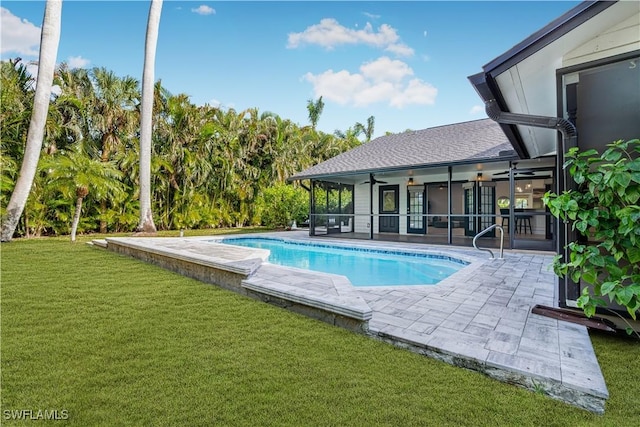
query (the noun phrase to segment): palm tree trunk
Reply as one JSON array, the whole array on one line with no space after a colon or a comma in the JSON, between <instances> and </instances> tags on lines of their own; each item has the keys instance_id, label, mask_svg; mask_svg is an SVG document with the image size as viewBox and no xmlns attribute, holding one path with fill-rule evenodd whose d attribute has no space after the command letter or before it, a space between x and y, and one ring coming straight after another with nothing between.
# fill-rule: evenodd
<instances>
[{"instance_id":1,"label":"palm tree trunk","mask_svg":"<svg viewBox=\"0 0 640 427\"><path fill-rule=\"evenodd\" d=\"M137 231L149 232L153 233L157 231L153 219L151 203L151 173L150 169L151 157L152 126L154 91L154 69L157 41L163 0L151 0L146 37L145 54L142 87L141 114L140 119L140 216Z\"/></svg>"},{"instance_id":2,"label":"palm tree trunk","mask_svg":"<svg viewBox=\"0 0 640 427\"><path fill-rule=\"evenodd\" d=\"M75 242L76 238L76 234L81 213L83 200L83 197L77 197L75 210L72 222L71 237L71 242Z\"/></svg>"},{"instance_id":3,"label":"palm tree trunk","mask_svg":"<svg viewBox=\"0 0 640 427\"><path fill-rule=\"evenodd\" d=\"M11 241L19 220L23 212L33 183L42 146L47 115L60 36L62 0L47 0L45 10L42 27L36 88L32 114L28 132L24 156L20 172L15 187L8 204L6 214L2 221L2 226L0 234L0 241Z\"/></svg>"}]
</instances>

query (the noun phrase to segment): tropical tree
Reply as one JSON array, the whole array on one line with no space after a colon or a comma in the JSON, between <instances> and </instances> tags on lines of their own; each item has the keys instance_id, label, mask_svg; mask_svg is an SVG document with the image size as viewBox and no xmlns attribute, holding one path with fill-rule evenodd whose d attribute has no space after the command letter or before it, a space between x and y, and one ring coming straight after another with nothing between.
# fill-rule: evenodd
<instances>
[{"instance_id":1,"label":"tropical tree","mask_svg":"<svg viewBox=\"0 0 640 427\"><path fill-rule=\"evenodd\" d=\"M90 193L94 193L98 200L113 196L120 197L125 191L124 185L121 180L123 175L118 169L114 162L104 162L91 158L78 149L67 153L61 152L52 156L48 156L43 159L43 170L46 171L49 183L54 186L65 198L75 197L75 207L71 227L71 241L75 241L82 209L83 201Z\"/></svg>"},{"instance_id":2,"label":"tropical tree","mask_svg":"<svg viewBox=\"0 0 640 427\"><path fill-rule=\"evenodd\" d=\"M47 0L45 7L42 30L38 65L39 67L34 102L22 166L4 217L2 221L2 228L0 234L0 241L10 241L12 238L27 201L36 171L43 141L46 121L60 36L62 0Z\"/></svg>"},{"instance_id":3,"label":"tropical tree","mask_svg":"<svg viewBox=\"0 0 640 427\"><path fill-rule=\"evenodd\" d=\"M3 152L3 156L8 155L17 161L21 161L24 153L24 145L27 136L33 105L33 90L34 80L21 60L21 58L14 60L0 62L0 124L0 142Z\"/></svg>"},{"instance_id":4,"label":"tropical tree","mask_svg":"<svg viewBox=\"0 0 640 427\"><path fill-rule=\"evenodd\" d=\"M51 121L58 122L48 126L56 131L49 132L50 137L47 142L47 153L52 154L59 149L64 149L77 143L82 144L82 149L94 155L98 152L92 147L90 126L92 122L89 110L93 92L93 86L87 70L80 68L71 68L64 62L59 65L54 77L54 84L59 87L60 93L54 98L53 107L50 111Z\"/></svg>"},{"instance_id":5,"label":"tropical tree","mask_svg":"<svg viewBox=\"0 0 640 427\"><path fill-rule=\"evenodd\" d=\"M160 18L163 0L152 0L150 6L146 36L144 67L142 83L142 92L140 124L140 220L136 231L156 232L156 227L153 220L151 201L151 150L154 91L154 78L155 58Z\"/></svg>"},{"instance_id":6,"label":"tropical tree","mask_svg":"<svg viewBox=\"0 0 640 427\"><path fill-rule=\"evenodd\" d=\"M90 116L92 140L96 143L100 156L101 161L106 162L110 161L115 154L122 150L126 143L133 139L139 124L136 108L139 100L140 94L137 80L128 76L121 78L104 68L94 68L91 72L92 81L94 90L90 99L86 100L88 104L87 114ZM100 223L100 232L107 233L107 222L105 217L108 212L108 205L107 200L101 200L101 213L103 217Z\"/></svg>"},{"instance_id":7,"label":"tropical tree","mask_svg":"<svg viewBox=\"0 0 640 427\"><path fill-rule=\"evenodd\" d=\"M324 103L321 95L317 100L309 99L307 103L308 116L311 123L313 129L315 130L320 117L323 111L324 107Z\"/></svg>"},{"instance_id":8,"label":"tropical tree","mask_svg":"<svg viewBox=\"0 0 640 427\"><path fill-rule=\"evenodd\" d=\"M367 120L367 124L366 127L362 124L358 122L357 122L355 126L354 125L355 129L358 133L363 133L365 136L365 142L369 142L373 136L375 124L375 120L374 116L370 116Z\"/></svg>"}]
</instances>

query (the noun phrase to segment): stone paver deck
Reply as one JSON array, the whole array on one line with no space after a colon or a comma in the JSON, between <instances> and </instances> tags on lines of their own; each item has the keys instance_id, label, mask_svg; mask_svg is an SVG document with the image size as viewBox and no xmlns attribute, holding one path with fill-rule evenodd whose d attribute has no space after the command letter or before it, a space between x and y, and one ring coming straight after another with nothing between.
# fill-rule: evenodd
<instances>
[{"instance_id":1,"label":"stone paver deck","mask_svg":"<svg viewBox=\"0 0 640 427\"><path fill-rule=\"evenodd\" d=\"M310 296L314 298L336 300L360 313L370 308L368 335L452 364L480 371L496 379L535 390L587 410L602 413L609 394L597 360L586 327L530 313L534 305L557 306L555 276L548 268L552 260L551 253L506 252L504 260L489 260L486 253L464 248L390 242L350 241L347 246L380 247L443 253L467 260L470 265L436 285L379 287L352 287L344 277L264 264L245 281L251 286L271 286L276 291ZM200 259L210 256L205 242L213 237L166 240L172 251L194 254ZM260 235L345 245L344 241L309 237L306 232L264 233ZM145 246L162 245L162 239L141 238Z\"/></svg>"}]
</instances>

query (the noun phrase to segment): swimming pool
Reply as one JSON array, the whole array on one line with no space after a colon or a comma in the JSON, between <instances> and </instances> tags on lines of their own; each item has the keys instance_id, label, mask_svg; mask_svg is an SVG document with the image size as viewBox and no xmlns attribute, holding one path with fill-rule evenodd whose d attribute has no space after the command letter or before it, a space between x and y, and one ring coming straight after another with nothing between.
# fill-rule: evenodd
<instances>
[{"instance_id":1,"label":"swimming pool","mask_svg":"<svg viewBox=\"0 0 640 427\"><path fill-rule=\"evenodd\" d=\"M392 250L347 247L318 243L287 241L281 239L257 237L225 238L222 243L248 247L267 249L270 251L269 262L274 264L347 276L354 286L428 285L437 283L464 267L467 262L449 256Z\"/></svg>"}]
</instances>

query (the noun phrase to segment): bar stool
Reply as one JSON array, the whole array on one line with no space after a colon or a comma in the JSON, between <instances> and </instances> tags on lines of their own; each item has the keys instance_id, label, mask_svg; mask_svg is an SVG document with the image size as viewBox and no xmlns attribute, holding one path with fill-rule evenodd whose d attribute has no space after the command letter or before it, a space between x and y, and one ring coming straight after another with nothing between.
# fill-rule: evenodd
<instances>
[{"instance_id":1,"label":"bar stool","mask_svg":"<svg viewBox=\"0 0 640 427\"><path fill-rule=\"evenodd\" d=\"M501 220L501 226L504 227L506 226L507 228L509 225L509 209L505 208L500 208ZM506 221L506 225L505 223Z\"/></svg>"},{"instance_id":2,"label":"bar stool","mask_svg":"<svg viewBox=\"0 0 640 427\"><path fill-rule=\"evenodd\" d=\"M534 234L532 232L531 218L533 217L530 215L517 215L516 218L516 228L521 235L523 226L524 226L524 234L527 234L527 227L528 229L530 234Z\"/></svg>"}]
</instances>

